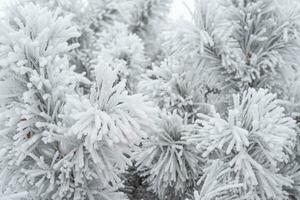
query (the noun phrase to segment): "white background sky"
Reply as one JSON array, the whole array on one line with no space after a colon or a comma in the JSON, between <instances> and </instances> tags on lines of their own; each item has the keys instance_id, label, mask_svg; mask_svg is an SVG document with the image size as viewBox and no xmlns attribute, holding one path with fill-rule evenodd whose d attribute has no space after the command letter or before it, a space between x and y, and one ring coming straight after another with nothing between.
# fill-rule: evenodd
<instances>
[{"instance_id":1,"label":"white background sky","mask_svg":"<svg viewBox=\"0 0 300 200\"><path fill-rule=\"evenodd\" d=\"M170 14L170 17L175 20L184 18L185 19L190 19L191 16L190 15L187 8L185 7L188 6L192 11L193 9L193 4L194 0L173 0L173 3Z\"/></svg>"}]
</instances>

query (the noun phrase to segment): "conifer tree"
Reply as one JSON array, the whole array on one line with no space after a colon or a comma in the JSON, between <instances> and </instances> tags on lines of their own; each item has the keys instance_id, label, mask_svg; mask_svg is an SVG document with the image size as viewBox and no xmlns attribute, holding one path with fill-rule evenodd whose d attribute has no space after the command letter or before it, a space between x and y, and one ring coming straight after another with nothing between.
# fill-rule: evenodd
<instances>
[{"instance_id":1,"label":"conifer tree","mask_svg":"<svg viewBox=\"0 0 300 200\"><path fill-rule=\"evenodd\" d=\"M1 88L1 108L1 159L0 163L1 175L1 192L7 194L6 198L17 198L22 194L27 194L26 199L98 199L109 200L126 199L126 195L117 191L121 185L120 175L129 165L130 147L146 135L146 130L150 130L155 119L155 108L141 95L129 95L125 88L125 80L119 82L116 72L111 70L108 66L102 66L96 70L95 82L91 82L82 75L74 72L75 67L69 65L69 60L65 53L78 46L69 42L71 38L80 36L78 30L72 25L70 16L63 16L58 10L54 12L29 2L12 7L2 24L1 49L1 81L6 85L13 84L8 88Z\"/></svg>"},{"instance_id":2,"label":"conifer tree","mask_svg":"<svg viewBox=\"0 0 300 200\"><path fill-rule=\"evenodd\" d=\"M293 55L300 50L298 46L299 15L299 4L294 2L294 9L286 10L284 5L275 0L228 0L221 3L217 1L196 0L192 23L187 23L177 31L173 31L169 36L173 39L168 41L168 47L178 56L182 55L184 58L189 59L198 64L206 69L207 73L217 76L221 75L223 80L237 91L241 91L249 86L254 87L268 87L273 89L281 86L285 84L276 85L279 79L289 79L285 76L292 66L299 63Z\"/></svg>"},{"instance_id":3,"label":"conifer tree","mask_svg":"<svg viewBox=\"0 0 300 200\"><path fill-rule=\"evenodd\" d=\"M228 117L228 112L222 108L227 104L232 104L230 97L231 93L241 93L249 87L266 87L278 93L281 98L289 98L283 89L287 83L292 84L296 81L295 75L298 70L294 68L297 64L297 59L293 58L294 52L298 52L298 13L297 9L287 15L276 1L223 1L197 1L192 23L187 22L181 25L179 29L174 28L167 32L166 52L172 56L150 71L149 79L142 82L141 86L158 104L162 108L168 110L174 110L183 117L194 116L190 123L198 122L199 113L206 114L212 112L211 105L216 105L221 117ZM205 188L198 198L203 199L216 199L241 198L245 195L249 195L247 188L245 194L230 192L243 186L239 183L232 184L228 182L216 181L214 186L212 182L200 182L200 187ZM275 183L279 190L273 189L273 194L263 191L252 198L272 199L280 195L282 199L287 197L286 188L293 188L293 181L285 177L297 176L297 164L293 165L295 172L288 174L281 171L289 165L289 158L280 164L272 162L276 170L272 173L279 173L279 177L283 176L282 183ZM211 165L216 171L209 171L204 175L202 180L212 181L217 175L219 170L224 170L225 164L216 163ZM293 139L290 143L289 150L291 156L296 142L295 123L292 127L294 132ZM204 196L210 189L217 190L212 196ZM207 100L207 95L213 93L215 102ZM194 105L206 105L205 109L195 109ZM201 134L203 124L199 123L199 131ZM209 156L205 162L213 162ZM220 154L222 158L227 158L227 155ZM235 177L228 177L222 177L226 180ZM261 183L257 183L258 187L263 188ZM269 177L277 179L276 174ZM203 184L207 184L210 188L206 188ZM249 95L254 93L251 88ZM207 137L210 137L210 132L207 132ZM205 148L201 142L200 148ZM259 94L266 93L259 90ZM230 144L234 145L234 140L232 140ZM265 95L259 95L263 99ZM272 168L269 164L267 168ZM251 190L251 194L256 193ZM188 93L189 98L185 97Z\"/></svg>"},{"instance_id":4,"label":"conifer tree","mask_svg":"<svg viewBox=\"0 0 300 200\"><path fill-rule=\"evenodd\" d=\"M137 154L136 158L139 171L143 172L142 175L147 177L146 180L150 185L150 189L156 192L161 199L165 199L165 195L169 199L179 199L186 196L190 193L190 189L194 187L194 183L195 177L198 177L202 172L201 170L202 160L195 148L187 143L182 137L187 134L192 134L195 130L195 126L188 124L179 116L175 114L162 115L158 126L159 128L153 136L143 142L141 149Z\"/></svg>"},{"instance_id":5,"label":"conifer tree","mask_svg":"<svg viewBox=\"0 0 300 200\"><path fill-rule=\"evenodd\" d=\"M147 54L151 59L152 61L161 60L164 56L164 50L161 44L163 42L163 38L161 33L167 25L167 18L172 0L131 0L133 3L131 14L129 20L129 27L132 33L136 34L144 40L145 46Z\"/></svg>"},{"instance_id":6,"label":"conifer tree","mask_svg":"<svg viewBox=\"0 0 300 200\"><path fill-rule=\"evenodd\" d=\"M233 98L234 105L233 109L229 110L227 120L222 119L219 114L213 112L211 116L200 115L204 118L198 122L201 126L198 134L188 136L188 140L197 143L197 147L203 152L203 157L208 157L211 164L206 168L203 177L198 181L201 186L200 195L200 199L269 199L287 199L288 195L284 188L287 187L292 188L293 181L289 178L280 173L280 164L288 162L294 148L296 139L296 124L294 120L284 114L284 108L279 105L275 95L267 92L267 90L260 89L257 91L251 88L243 93L242 97L236 94Z\"/></svg>"},{"instance_id":7,"label":"conifer tree","mask_svg":"<svg viewBox=\"0 0 300 200\"><path fill-rule=\"evenodd\" d=\"M97 65L107 65L118 72L118 77L122 80L126 80L126 88L132 93L137 93L137 84L141 81L141 77L145 72L147 64L148 66L149 60L145 55L144 44L143 42L136 34L130 33L129 29L127 25L123 23L115 22L115 24L109 27L105 30L98 34L98 38L97 42L95 46L95 57L97 57L93 62L98 64L92 65L91 69L94 70L97 68Z\"/></svg>"},{"instance_id":8,"label":"conifer tree","mask_svg":"<svg viewBox=\"0 0 300 200\"><path fill-rule=\"evenodd\" d=\"M300 198L300 132L299 53L300 4L298 0L195 0L194 8L189 9L192 20L171 22L167 16L172 0L15 0L0 16L0 199L35 200L43 199L74 200L225 200L294 200Z\"/></svg>"}]
</instances>

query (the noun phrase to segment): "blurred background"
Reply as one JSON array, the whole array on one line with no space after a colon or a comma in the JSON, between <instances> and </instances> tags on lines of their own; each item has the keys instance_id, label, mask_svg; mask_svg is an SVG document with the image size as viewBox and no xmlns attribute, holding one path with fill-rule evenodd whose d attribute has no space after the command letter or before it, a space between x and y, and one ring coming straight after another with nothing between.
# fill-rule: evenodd
<instances>
[{"instance_id":1,"label":"blurred background","mask_svg":"<svg viewBox=\"0 0 300 200\"><path fill-rule=\"evenodd\" d=\"M193 6L193 0L173 0L173 4L170 13L170 18L171 20L184 19L188 20L191 18L189 13L189 9L192 10ZM12 1L10 0L0 0L0 9L2 9L6 2ZM1 13L0 11L0 15L1 17Z\"/></svg>"},{"instance_id":2,"label":"blurred background","mask_svg":"<svg viewBox=\"0 0 300 200\"><path fill-rule=\"evenodd\" d=\"M185 19L189 20L191 17L189 11L189 10L193 10L193 5L194 1L192 0L173 0L173 4L170 13L170 18L175 20L184 18Z\"/></svg>"}]
</instances>

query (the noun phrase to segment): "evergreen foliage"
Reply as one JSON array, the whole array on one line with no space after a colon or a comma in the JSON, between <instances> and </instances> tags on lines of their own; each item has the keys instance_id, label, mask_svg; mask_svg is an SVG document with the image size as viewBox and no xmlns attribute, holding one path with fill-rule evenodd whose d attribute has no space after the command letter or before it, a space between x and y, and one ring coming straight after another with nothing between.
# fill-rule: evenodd
<instances>
[{"instance_id":1,"label":"evergreen foliage","mask_svg":"<svg viewBox=\"0 0 300 200\"><path fill-rule=\"evenodd\" d=\"M75 67L69 66L68 57L63 53L75 48L77 44L68 44L71 38L80 36L78 31L73 27L69 16L62 16L59 11L53 12L32 3L13 7L10 14L16 13L18 17L12 17L3 22L3 34L1 38L1 48L2 52L1 63L1 79L6 85L15 82L7 91L3 91L2 118L1 145L1 189L3 193L26 190L31 199L125 199L125 194L115 191L120 187L121 181L117 175L125 170L130 161L124 153L130 154L129 141L131 145L146 134L144 128L150 127L155 116L149 116L154 113L152 104L146 102L145 97L137 94L130 96L126 90L124 81L118 82L116 73L106 66L97 69L95 81L93 84L81 74L74 72ZM85 95L85 90L79 86L83 84L88 89L89 93ZM12 95L6 92L15 91Z\"/></svg>"},{"instance_id":2,"label":"evergreen foliage","mask_svg":"<svg viewBox=\"0 0 300 200\"><path fill-rule=\"evenodd\" d=\"M125 80L127 89L132 92L136 92L137 88L137 85L141 79L141 75L145 72L147 64L149 61L145 54L144 45L143 41L135 34L129 32L128 28L125 24L117 23L116 24L108 28L99 34L95 52L97 58L95 62L99 65L107 65L112 68L117 70L119 78ZM97 66L92 66L92 69L97 68Z\"/></svg>"},{"instance_id":3,"label":"evergreen foliage","mask_svg":"<svg viewBox=\"0 0 300 200\"><path fill-rule=\"evenodd\" d=\"M211 164L206 169L204 175L199 182L201 186L200 199L277 199L275 198L284 199L288 197L283 187L292 187L293 181L279 173L279 164L289 162L289 155L292 154L296 139L296 126L295 122L292 118L285 116L283 107L279 106L275 95L267 92L267 90L260 89L257 91L250 89L243 93L242 97L236 94L233 98L234 103L233 108L229 110L227 120L222 119L217 113L212 113L214 116L202 116L204 120L200 120L201 127L198 134L190 136L188 140L197 143L197 148L201 151L203 156L211 158Z\"/></svg>"},{"instance_id":4,"label":"evergreen foliage","mask_svg":"<svg viewBox=\"0 0 300 200\"><path fill-rule=\"evenodd\" d=\"M153 136L143 142L141 150L136 156L137 161L137 165L140 171L142 171L142 175L147 176L146 181L150 184L150 188L152 189L163 199L165 195L175 193L175 196L183 196L187 194L191 183L193 183L193 179L201 174L201 162L202 160L195 148L182 139L182 136L188 133L191 133L195 131L195 127L182 121L182 118L174 114L162 116L160 121L159 128L153 135Z\"/></svg>"},{"instance_id":5,"label":"evergreen foliage","mask_svg":"<svg viewBox=\"0 0 300 200\"><path fill-rule=\"evenodd\" d=\"M300 4L298 0L195 0L194 8L190 8L191 20L179 20L175 22L168 18L168 12L172 4L172 0L13 0L0 14L0 200L141 200L300 200L300 130L299 55Z\"/></svg>"}]
</instances>

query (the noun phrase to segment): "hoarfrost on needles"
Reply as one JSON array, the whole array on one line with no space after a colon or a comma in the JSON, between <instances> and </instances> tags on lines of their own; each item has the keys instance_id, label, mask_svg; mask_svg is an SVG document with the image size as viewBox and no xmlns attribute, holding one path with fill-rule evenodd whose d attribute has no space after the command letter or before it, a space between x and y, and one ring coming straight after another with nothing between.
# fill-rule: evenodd
<instances>
[{"instance_id":1,"label":"hoarfrost on needles","mask_svg":"<svg viewBox=\"0 0 300 200\"><path fill-rule=\"evenodd\" d=\"M167 0L17 0L8 3L1 15L0 28L0 199L37 200L125 200L151 199L168 200L291 200L300 199L299 128L300 117L299 100L299 55L300 3L295 0L284 1L272 0L195 0L194 7L189 10L191 21L178 18L175 22L167 18L172 2Z\"/></svg>"}]
</instances>

